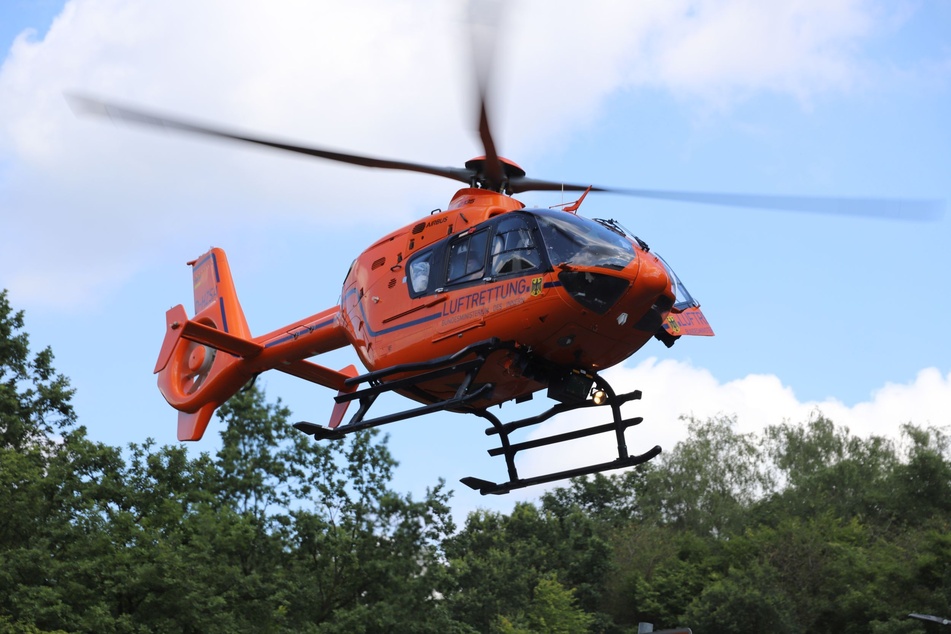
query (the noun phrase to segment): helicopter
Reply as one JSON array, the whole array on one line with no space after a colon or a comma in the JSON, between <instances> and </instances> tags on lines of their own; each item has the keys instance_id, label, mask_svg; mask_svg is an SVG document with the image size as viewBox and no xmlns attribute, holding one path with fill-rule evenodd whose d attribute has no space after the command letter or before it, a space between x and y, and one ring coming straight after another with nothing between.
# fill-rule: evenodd
<instances>
[{"instance_id":1,"label":"helicopter","mask_svg":"<svg viewBox=\"0 0 951 634\"><path fill-rule=\"evenodd\" d=\"M487 421L486 435L498 437L499 445L488 452L504 458L507 480L497 481L468 476L460 481L480 494L504 494L520 488L642 464L661 454L659 445L637 454L628 450L626 432L643 418L622 416L621 406L641 398L640 390L617 392L601 374L639 351L655 338L669 348L685 336L714 336L710 323L671 266L643 240L616 220L579 215L588 195L600 192L719 205L875 215L934 216L935 201L770 196L616 188L531 178L521 166L499 154L489 123L486 73L477 70L478 133L484 153L458 167L441 167L296 144L84 96L68 97L75 111L117 121L255 145L361 167L429 174L462 183L447 206L377 239L356 257L343 277L339 303L263 335L253 335L243 312L225 250L215 247L191 262L194 306L192 318L181 303L167 311L164 337L154 369L161 394L178 413L178 439L200 441L216 409L265 371L276 370L337 392L327 423L300 421L293 426L318 440L336 440L356 432L441 411L474 415ZM515 460L520 453L601 434L613 435L618 453L612 460L526 477L519 473ZM608 408L607 421L544 437L518 441L513 435L568 411ZM539 414L504 422L490 409L508 402L524 403L543 391L554 404ZM578 200L551 208L529 208L515 197L532 191L578 192ZM364 367L329 368L315 361L321 354L351 346ZM371 415L379 396L393 392L414 402L400 411Z\"/></svg>"}]
</instances>

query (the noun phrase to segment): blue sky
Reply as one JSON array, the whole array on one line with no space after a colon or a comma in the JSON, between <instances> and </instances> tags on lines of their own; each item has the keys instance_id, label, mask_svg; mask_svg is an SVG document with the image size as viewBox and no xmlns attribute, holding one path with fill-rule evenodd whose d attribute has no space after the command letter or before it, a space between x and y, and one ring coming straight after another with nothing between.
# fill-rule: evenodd
<instances>
[{"instance_id":1,"label":"blue sky","mask_svg":"<svg viewBox=\"0 0 951 634\"><path fill-rule=\"evenodd\" d=\"M449 203L455 184L428 176L367 171L74 118L62 96L82 92L323 146L438 165L457 165L479 153L461 3L376 1L263 3L108 0L14 2L0 6L0 283L23 310L35 346L52 345L59 370L73 379L80 418L95 439L118 445L150 438L175 443L175 415L158 394L151 371L161 341L165 310L180 302L191 308L188 262L213 245L227 249L252 332L264 333L335 304L350 260L377 237ZM526 2L509 3L496 59L491 114L500 151L540 178L631 187L779 194L951 198L951 3L826 0L779 6L737 0L619 3ZM718 336L680 341L672 350L651 344L609 375L619 389L643 389L645 425L629 432L629 446L671 446L685 434L679 415L737 414L739 428L750 432L783 420L802 421L818 408L857 432L896 435L900 423L951 425L950 220L911 222L669 203L604 195L586 199L581 214L617 218L664 255L700 302ZM391 449L400 463L396 487L418 493L442 476L455 486L458 508L501 508L539 491L487 501L454 482L464 475L501 479L504 467L485 456L481 422L472 417L436 416L389 427ZM323 422L332 406L329 391L270 374L263 383L301 418ZM540 207L563 202L558 195L525 194L522 201ZM342 368L356 356L340 350L320 362ZM215 422L197 450L215 448ZM525 472L546 467L528 460Z\"/></svg>"}]
</instances>

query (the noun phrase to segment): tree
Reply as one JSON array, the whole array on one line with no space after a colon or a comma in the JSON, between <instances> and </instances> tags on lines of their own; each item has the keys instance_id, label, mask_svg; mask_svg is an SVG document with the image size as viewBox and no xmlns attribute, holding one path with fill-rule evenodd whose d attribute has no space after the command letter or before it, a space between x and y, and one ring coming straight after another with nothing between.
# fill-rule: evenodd
<instances>
[{"instance_id":1,"label":"tree","mask_svg":"<svg viewBox=\"0 0 951 634\"><path fill-rule=\"evenodd\" d=\"M711 581L688 607L683 617L684 622L697 632L715 632L725 634L741 634L751 632L767 632L779 634L813 631L796 623L790 600L776 581L776 572L768 567L753 566L740 569L730 569L725 577Z\"/></svg>"},{"instance_id":2,"label":"tree","mask_svg":"<svg viewBox=\"0 0 951 634\"><path fill-rule=\"evenodd\" d=\"M848 428L840 427L821 415L814 415L804 424L784 424L766 429L766 450L784 487L772 502L788 507L781 514L809 517L828 510L843 518L858 517L884 527L894 518L891 507L895 493L890 478L899 462L893 442L875 435L865 439L850 434Z\"/></svg>"},{"instance_id":3,"label":"tree","mask_svg":"<svg viewBox=\"0 0 951 634\"><path fill-rule=\"evenodd\" d=\"M639 516L649 521L671 525L700 534L725 535L742 529L745 511L755 501L774 488L772 473L766 468L759 444L753 434L740 434L734 431L735 418L719 417L703 421L687 419L689 438L678 443L671 452L662 455L649 468L631 472L625 477L633 490Z\"/></svg>"},{"instance_id":4,"label":"tree","mask_svg":"<svg viewBox=\"0 0 951 634\"><path fill-rule=\"evenodd\" d=\"M290 520L283 532L286 542L292 545L285 569L296 591L288 600L289 609L306 622L322 623L321 632L377 631L437 632L455 630L441 597L447 592L445 571L441 558L440 545L454 529L448 504L449 495L441 483L428 490L424 500L416 501L387 488L395 462L384 444L373 442L375 434L371 432L353 435L341 451L336 445L334 458L326 461L323 447L307 449L298 467L305 478L294 487L310 493L309 498L299 498L302 508L290 512Z\"/></svg>"},{"instance_id":5,"label":"tree","mask_svg":"<svg viewBox=\"0 0 951 634\"><path fill-rule=\"evenodd\" d=\"M71 403L73 392L66 378L56 373L52 365L53 354L49 346L30 357L29 337L24 330L24 315L22 311L14 313L7 298L7 290L0 292L0 448L28 453L40 447L47 448L55 442L54 435L72 428L75 424L76 416Z\"/></svg>"},{"instance_id":6,"label":"tree","mask_svg":"<svg viewBox=\"0 0 951 634\"><path fill-rule=\"evenodd\" d=\"M542 507L560 517L564 517L575 511L579 511L602 526L622 525L638 514L638 508L634 493L635 487L631 486L632 479L644 473L645 467L630 472L627 477L613 477L598 473L590 477L581 477L572 479L567 487L560 487L542 494L541 499Z\"/></svg>"},{"instance_id":7,"label":"tree","mask_svg":"<svg viewBox=\"0 0 951 634\"><path fill-rule=\"evenodd\" d=\"M467 629L451 619L441 595L447 580L439 545L454 528L441 482L419 502L389 489L394 463L386 447L369 432L338 444L316 443L289 428L287 408L265 403L263 391L251 388L220 408L226 427L218 456L191 456L183 447L157 447L150 441L132 445L125 451L90 441L75 420L68 381L53 371L49 349L31 357L21 313L13 314L3 292L0 303L0 509L0 627L23 632L56 631L96 632L377 631L461 632Z\"/></svg>"},{"instance_id":8,"label":"tree","mask_svg":"<svg viewBox=\"0 0 951 634\"><path fill-rule=\"evenodd\" d=\"M511 618L500 616L497 628L501 634L576 634L588 631L594 621L593 617L577 606L572 591L567 589L552 575L546 575L539 580L533 591L532 599L526 611L519 613Z\"/></svg>"},{"instance_id":9,"label":"tree","mask_svg":"<svg viewBox=\"0 0 951 634\"><path fill-rule=\"evenodd\" d=\"M783 424L756 434L737 434L730 418L688 422L689 438L659 459L621 474L578 479L506 514L477 510L456 533L449 511L450 494L440 480L419 501L390 489L395 462L383 439L368 431L341 441L316 443L288 426L290 411L252 386L221 407L222 448L213 456L144 441L122 449L91 441L73 413L68 380L53 370L51 350L31 353L22 313L14 313L0 292L0 618L0 632L387 632L580 631L627 634L638 620L664 627L689 626L698 631L923 632L927 627L902 618L910 612L951 614L951 439L941 430L904 425L901 444L874 437L860 439L818 415L801 425Z\"/></svg>"},{"instance_id":10,"label":"tree","mask_svg":"<svg viewBox=\"0 0 951 634\"><path fill-rule=\"evenodd\" d=\"M596 519L612 550L610 571L602 588L600 608L622 627L649 620L661 627L690 626L698 630L742 632L769 627L778 631L859 632L888 624L913 610L948 614L947 588L951 582L951 555L945 537L951 524L949 441L938 430L905 426L905 456L899 454L894 443L878 437L859 438L817 415L801 425L786 424L742 436L733 432L731 418L690 423L689 438L661 459L619 475L573 483L544 497L553 509L575 508ZM918 631L913 625L903 624L902 630Z\"/></svg>"},{"instance_id":11,"label":"tree","mask_svg":"<svg viewBox=\"0 0 951 634\"><path fill-rule=\"evenodd\" d=\"M12 629L71 629L61 625L76 616L57 588L58 573L63 569L59 555L81 527L81 519L89 504L85 494L95 487L93 475L111 466L116 454L88 442L84 430L75 426L75 414L70 401L73 393L66 378L54 372L52 351L47 348L32 356L22 311L13 313L5 290L0 295L0 509L0 615Z\"/></svg>"},{"instance_id":12,"label":"tree","mask_svg":"<svg viewBox=\"0 0 951 634\"><path fill-rule=\"evenodd\" d=\"M907 423L902 428L902 434L908 445L905 460L895 466L888 483L889 494L887 498L895 520L902 527L914 526L945 525L951 514L951 461L949 455L951 440L945 432L934 428L924 429Z\"/></svg>"},{"instance_id":13,"label":"tree","mask_svg":"<svg viewBox=\"0 0 951 634\"><path fill-rule=\"evenodd\" d=\"M483 510L470 513L462 530L443 543L455 587L449 599L455 618L481 631L488 631L499 623L500 615L508 616L511 625L519 625L513 618L532 613L537 588L543 579L554 579L571 594L579 609L596 617L600 623L610 623L608 615L597 615L611 563L611 550L596 521L577 507L555 505L554 509L519 502L509 516ZM543 592L552 589L545 585Z\"/></svg>"}]
</instances>

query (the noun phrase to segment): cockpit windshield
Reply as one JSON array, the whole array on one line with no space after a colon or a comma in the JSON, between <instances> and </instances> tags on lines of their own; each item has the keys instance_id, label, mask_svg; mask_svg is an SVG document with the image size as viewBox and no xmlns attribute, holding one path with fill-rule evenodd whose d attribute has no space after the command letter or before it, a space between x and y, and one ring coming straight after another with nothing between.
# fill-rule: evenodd
<instances>
[{"instance_id":1,"label":"cockpit windshield","mask_svg":"<svg viewBox=\"0 0 951 634\"><path fill-rule=\"evenodd\" d=\"M682 311L691 307L699 306L698 302L694 300L677 275L666 261L658 254L654 252L665 268L672 285L672 289L675 295L675 302L672 308L676 311Z\"/></svg>"},{"instance_id":2,"label":"cockpit windshield","mask_svg":"<svg viewBox=\"0 0 951 634\"><path fill-rule=\"evenodd\" d=\"M635 250L632 243L623 236L598 223L580 218L570 213L558 211L539 210L532 213L536 218L552 265L571 264L582 266L596 266L619 270L627 266L635 257Z\"/></svg>"},{"instance_id":3,"label":"cockpit windshield","mask_svg":"<svg viewBox=\"0 0 951 634\"><path fill-rule=\"evenodd\" d=\"M700 304L693 298L677 275L663 257L654 251L654 253L663 265L671 282L673 292L675 296L675 302L672 308L676 311L682 311L692 307L699 307ZM595 219L595 221L613 231L626 236L638 244L645 250L649 249L648 245L629 230L614 219Z\"/></svg>"}]
</instances>

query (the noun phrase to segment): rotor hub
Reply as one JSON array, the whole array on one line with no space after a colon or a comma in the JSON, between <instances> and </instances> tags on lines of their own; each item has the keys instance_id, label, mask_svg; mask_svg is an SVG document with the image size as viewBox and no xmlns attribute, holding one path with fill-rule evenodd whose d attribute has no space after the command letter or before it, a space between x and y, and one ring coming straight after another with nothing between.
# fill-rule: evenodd
<instances>
[{"instance_id":1,"label":"rotor hub","mask_svg":"<svg viewBox=\"0 0 951 634\"><path fill-rule=\"evenodd\" d=\"M489 189L503 193L508 193L508 185L511 180L526 177L526 171L513 161L502 157L498 157L498 161L501 167L502 175L502 181L499 183L492 183L486 173L487 161L485 156L481 156L468 160L465 164L465 168L473 174L470 186Z\"/></svg>"}]
</instances>

